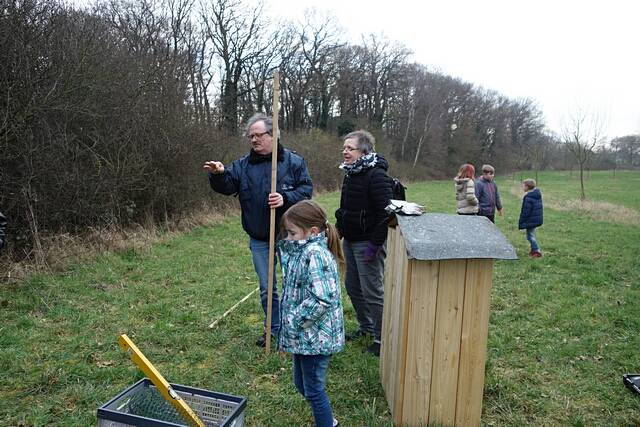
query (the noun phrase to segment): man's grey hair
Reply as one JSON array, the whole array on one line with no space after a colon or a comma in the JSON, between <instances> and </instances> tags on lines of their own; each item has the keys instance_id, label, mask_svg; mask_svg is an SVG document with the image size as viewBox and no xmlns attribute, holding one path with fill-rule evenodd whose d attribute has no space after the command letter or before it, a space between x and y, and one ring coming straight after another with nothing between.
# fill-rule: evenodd
<instances>
[{"instance_id":1,"label":"man's grey hair","mask_svg":"<svg viewBox=\"0 0 640 427\"><path fill-rule=\"evenodd\" d=\"M254 124L261 121L265 123L266 130L271 136L273 132L273 122L272 118L266 115L261 113L257 113L252 116L247 122L245 132L245 136L249 136L250 129Z\"/></svg>"},{"instance_id":2,"label":"man's grey hair","mask_svg":"<svg viewBox=\"0 0 640 427\"><path fill-rule=\"evenodd\" d=\"M375 151L375 139L373 135L369 132L364 130L359 130L348 133L343 139L345 141L348 139L356 139L358 146L357 148L365 155Z\"/></svg>"}]
</instances>

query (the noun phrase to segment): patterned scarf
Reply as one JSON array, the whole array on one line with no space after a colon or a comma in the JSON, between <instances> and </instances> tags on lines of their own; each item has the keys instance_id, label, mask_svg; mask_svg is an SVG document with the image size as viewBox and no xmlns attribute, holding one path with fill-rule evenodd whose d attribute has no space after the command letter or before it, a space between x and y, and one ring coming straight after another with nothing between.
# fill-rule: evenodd
<instances>
[{"instance_id":1,"label":"patterned scarf","mask_svg":"<svg viewBox=\"0 0 640 427\"><path fill-rule=\"evenodd\" d=\"M354 163L350 164L343 163L338 167L341 169L348 175L351 175L359 173L363 170L372 168L378 163L377 153L373 152L368 154L364 155L357 159Z\"/></svg>"}]
</instances>

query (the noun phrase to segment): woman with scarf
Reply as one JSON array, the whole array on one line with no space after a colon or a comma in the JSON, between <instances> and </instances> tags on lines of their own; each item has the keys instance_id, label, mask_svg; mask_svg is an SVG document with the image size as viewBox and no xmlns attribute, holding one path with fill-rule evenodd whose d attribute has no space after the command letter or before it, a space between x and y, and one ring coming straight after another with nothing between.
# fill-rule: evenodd
<instances>
[{"instance_id":1,"label":"woman with scarf","mask_svg":"<svg viewBox=\"0 0 640 427\"><path fill-rule=\"evenodd\" d=\"M379 357L382 322L384 288L383 284L384 262L386 255L385 244L387 236L387 221L388 215L385 209L392 197L392 179L387 175L388 161L375 152L375 138L367 131L359 130L350 133L343 138L343 163L339 166L345 173L341 193L340 208L335 212L337 229L343 238L343 247L346 265L345 286L355 311L359 326L358 330L345 336L347 340L365 336L373 337L373 342L366 350Z\"/></svg>"}]
</instances>

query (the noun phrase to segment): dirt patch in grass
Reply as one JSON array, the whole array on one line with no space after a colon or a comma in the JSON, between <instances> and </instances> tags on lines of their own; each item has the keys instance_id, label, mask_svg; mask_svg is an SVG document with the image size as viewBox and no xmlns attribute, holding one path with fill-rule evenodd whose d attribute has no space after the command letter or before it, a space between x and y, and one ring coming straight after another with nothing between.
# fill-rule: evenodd
<instances>
[{"instance_id":1,"label":"dirt patch in grass","mask_svg":"<svg viewBox=\"0 0 640 427\"><path fill-rule=\"evenodd\" d=\"M586 215L595 220L627 225L640 225L640 212L621 205L612 203L587 199L583 200L577 199L562 199L546 193L543 196L545 208L549 208L554 210L568 212L574 212ZM510 193L521 199L523 195L521 186L515 185L510 188Z\"/></svg>"}]
</instances>

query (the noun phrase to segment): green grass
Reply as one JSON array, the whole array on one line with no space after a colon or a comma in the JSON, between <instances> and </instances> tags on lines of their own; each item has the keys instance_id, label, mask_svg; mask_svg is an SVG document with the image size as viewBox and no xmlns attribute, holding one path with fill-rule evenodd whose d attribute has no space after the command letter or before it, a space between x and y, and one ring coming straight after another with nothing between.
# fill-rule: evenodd
<instances>
[{"instance_id":1,"label":"green grass","mask_svg":"<svg viewBox=\"0 0 640 427\"><path fill-rule=\"evenodd\" d=\"M212 331L207 325L256 287L247 241L237 218L229 218L214 226L198 228L145 250L105 253L93 262L74 265L63 273L35 275L26 281L0 286L0 425L96 425L95 409L143 375L117 346L118 335L126 332L169 381L247 397L246 425L312 426L311 411L292 385L290 360L275 354L267 357L252 343L261 331L262 314L256 294ZM511 190L520 181L498 177L506 213L496 223L515 247L521 260L496 262L491 308L483 414L484 425L602 425L640 425L640 397L623 388L621 374L640 371L640 270L637 253L640 248L640 228L633 220L617 220L614 209L601 216L581 209L565 209L561 202L579 198L578 174L544 172L538 177L545 201L559 209L545 208L545 225L539 229L538 238L545 256L534 260L527 258L528 244L516 227L521 201ZM332 360L327 384L335 415L346 426L391 426L390 416L379 379L378 360L361 352L366 342L354 342ZM640 174L628 172L593 172L585 184L588 198L640 215ZM452 182L410 183L407 198L426 205L429 212L454 212L454 194ZM318 198L331 214L338 203L338 193L327 193ZM348 328L355 327L353 309L345 303Z\"/></svg>"}]
</instances>

